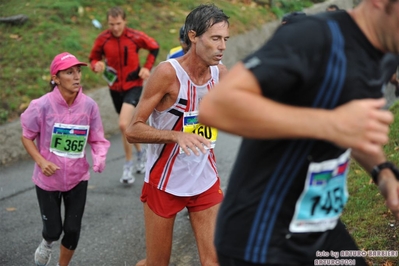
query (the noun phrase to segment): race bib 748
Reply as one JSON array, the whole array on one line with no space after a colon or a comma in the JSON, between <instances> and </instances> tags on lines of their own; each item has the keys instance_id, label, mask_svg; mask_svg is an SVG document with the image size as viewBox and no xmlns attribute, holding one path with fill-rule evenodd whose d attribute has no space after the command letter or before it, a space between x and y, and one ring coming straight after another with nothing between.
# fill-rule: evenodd
<instances>
[{"instance_id":1,"label":"race bib 748","mask_svg":"<svg viewBox=\"0 0 399 266\"><path fill-rule=\"evenodd\" d=\"M294 215L290 224L290 231L299 233L308 232L322 232L331 229L335 227L345 205L348 199L348 195L346 183L347 174L349 167L350 149L339 156L338 158L316 163L310 163L304 188L301 195L297 201Z\"/></svg>"}]
</instances>

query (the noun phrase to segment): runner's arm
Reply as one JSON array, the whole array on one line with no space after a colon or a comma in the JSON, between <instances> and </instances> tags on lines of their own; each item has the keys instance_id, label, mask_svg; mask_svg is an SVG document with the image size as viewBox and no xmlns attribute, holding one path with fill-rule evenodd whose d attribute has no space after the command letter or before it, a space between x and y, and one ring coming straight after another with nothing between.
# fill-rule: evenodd
<instances>
[{"instance_id":1,"label":"runner's arm","mask_svg":"<svg viewBox=\"0 0 399 266\"><path fill-rule=\"evenodd\" d=\"M59 167L53 163L45 159L40 153L38 149L33 140L31 140L23 136L21 138L23 145L28 153L36 163L41 169L43 174L47 175L45 176L50 176L55 173L56 169L57 170L61 168Z\"/></svg>"},{"instance_id":2,"label":"runner's arm","mask_svg":"<svg viewBox=\"0 0 399 266\"><path fill-rule=\"evenodd\" d=\"M98 173L102 172L105 168L106 164L106 156L110 146L110 142L105 138L104 133L104 129L99 109L98 104L97 106L96 102L91 110L90 128L95 130L89 130L88 142L91 148L91 152L93 164L93 170Z\"/></svg>"},{"instance_id":3,"label":"runner's arm","mask_svg":"<svg viewBox=\"0 0 399 266\"><path fill-rule=\"evenodd\" d=\"M374 100L370 99L364 100L355 100L333 110L316 109L291 106L278 103L263 96L259 85L254 75L240 62L234 66L209 94L204 97L199 108L199 122L215 127L227 132L249 138L268 139L295 138L311 138L329 141L346 148L354 148L369 152L377 153L380 146L388 141L389 124L393 121L392 113L379 109L385 105L385 99Z\"/></svg>"},{"instance_id":4,"label":"runner's arm","mask_svg":"<svg viewBox=\"0 0 399 266\"><path fill-rule=\"evenodd\" d=\"M129 143L177 143L184 151L187 155L191 154L190 149L194 154L199 155L197 148L203 153L207 152L204 146L209 147L211 142L200 135L171 130L161 130L148 125L146 122L155 108L159 111L164 111L173 105L178 97L179 85L174 69L170 64L165 62L158 65L147 81L138 105L135 110L131 121L125 132L125 135Z\"/></svg>"},{"instance_id":5,"label":"runner's arm","mask_svg":"<svg viewBox=\"0 0 399 266\"><path fill-rule=\"evenodd\" d=\"M143 67L149 69L147 70L151 70L154 65L156 59L158 55L160 47L156 40L153 38L144 33L145 32L135 31L139 33L140 34L136 34L136 38L134 41L139 44L140 48L146 49L149 53L148 54L145 62L143 66Z\"/></svg>"},{"instance_id":6,"label":"runner's arm","mask_svg":"<svg viewBox=\"0 0 399 266\"><path fill-rule=\"evenodd\" d=\"M386 200L386 205L391 211L399 221L399 182L393 173L390 169L382 169L378 177L378 187L382 194ZM386 157L384 155L382 146L379 153L374 155L365 153L358 150L352 150L352 157L358 161L361 166L369 173L372 171L373 167L382 163L386 161Z\"/></svg>"},{"instance_id":7,"label":"runner's arm","mask_svg":"<svg viewBox=\"0 0 399 266\"><path fill-rule=\"evenodd\" d=\"M43 156L40 153L38 149L33 140L31 140L23 136L21 138L22 143L25 148L27 152L38 165L40 165L41 162L45 160Z\"/></svg>"},{"instance_id":8,"label":"runner's arm","mask_svg":"<svg viewBox=\"0 0 399 266\"><path fill-rule=\"evenodd\" d=\"M105 63L103 61L102 63L103 56L103 52L102 45L103 41L100 34L100 36L97 37L94 43L91 51L89 56L90 68L93 71L97 73L97 72L101 72L103 71L105 67Z\"/></svg>"}]
</instances>

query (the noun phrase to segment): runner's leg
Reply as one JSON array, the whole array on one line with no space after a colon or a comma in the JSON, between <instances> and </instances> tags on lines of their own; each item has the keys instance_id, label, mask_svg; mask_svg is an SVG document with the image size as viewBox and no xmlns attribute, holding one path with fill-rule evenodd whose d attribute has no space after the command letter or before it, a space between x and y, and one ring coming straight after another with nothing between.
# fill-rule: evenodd
<instances>
[{"instance_id":1,"label":"runner's leg","mask_svg":"<svg viewBox=\"0 0 399 266\"><path fill-rule=\"evenodd\" d=\"M80 236L82 220L86 203L87 193L88 181L82 181L76 186L68 192L64 192L63 196L65 209L64 228L64 235L61 241L60 250L59 266L67 266L71 260L78 243Z\"/></svg>"},{"instance_id":2,"label":"runner's leg","mask_svg":"<svg viewBox=\"0 0 399 266\"><path fill-rule=\"evenodd\" d=\"M127 162L132 160L132 145L129 143L127 141L124 133L131 120L135 107L132 105L127 103L123 103L122 106L121 111L119 115L119 128L121 132L122 136L122 140L125 153L125 157L126 161ZM136 148L136 149L141 150L140 144L134 144Z\"/></svg>"},{"instance_id":3,"label":"runner's leg","mask_svg":"<svg viewBox=\"0 0 399 266\"><path fill-rule=\"evenodd\" d=\"M202 265L208 265L206 266L215 265L219 265L218 262L216 250L214 244L214 238L216 219L217 213L219 209L220 203L207 209L200 211L194 212L190 212L190 219L196 240L199 253L200 260Z\"/></svg>"},{"instance_id":4,"label":"runner's leg","mask_svg":"<svg viewBox=\"0 0 399 266\"><path fill-rule=\"evenodd\" d=\"M146 266L168 266L169 264L171 254L173 233L173 228L176 215L172 218L164 218L154 213L149 207L147 203L144 203L144 216L145 220L146 242Z\"/></svg>"}]
</instances>

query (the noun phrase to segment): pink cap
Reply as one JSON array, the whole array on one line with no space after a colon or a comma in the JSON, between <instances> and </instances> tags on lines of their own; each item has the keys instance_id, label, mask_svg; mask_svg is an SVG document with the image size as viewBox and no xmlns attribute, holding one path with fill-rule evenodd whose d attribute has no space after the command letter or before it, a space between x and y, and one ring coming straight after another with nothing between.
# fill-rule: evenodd
<instances>
[{"instance_id":1,"label":"pink cap","mask_svg":"<svg viewBox=\"0 0 399 266\"><path fill-rule=\"evenodd\" d=\"M87 63L80 62L75 56L67 52L63 52L63 53L56 55L53 60L50 66L50 71L51 75L56 75L59 71L64 70L76 65L80 65L87 66Z\"/></svg>"}]
</instances>

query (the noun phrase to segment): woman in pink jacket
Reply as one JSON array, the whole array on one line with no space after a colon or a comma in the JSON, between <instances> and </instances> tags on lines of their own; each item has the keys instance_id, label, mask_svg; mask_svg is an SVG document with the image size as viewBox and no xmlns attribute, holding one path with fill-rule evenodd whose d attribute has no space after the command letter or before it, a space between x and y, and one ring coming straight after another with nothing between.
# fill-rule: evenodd
<instances>
[{"instance_id":1,"label":"woman in pink jacket","mask_svg":"<svg viewBox=\"0 0 399 266\"><path fill-rule=\"evenodd\" d=\"M52 91L37 99L32 101L26 111L21 115L22 135L22 143L27 151L36 163L34 167L32 179L35 185L43 224L42 241L36 250L34 258L37 266L48 265L51 257L51 249L54 241L57 241L64 232L60 247L59 265L64 266L68 265L78 244L82 218L86 201L87 187L90 176L89 165L86 158L85 149L86 144L90 144L93 163L93 170L100 173L105 169L106 156L110 143L105 139L102 122L97 104L82 92L81 81L81 66L88 66L71 54L66 52L56 55L50 66ZM65 210L64 221L62 221L61 206L63 200Z\"/></svg>"}]
</instances>

